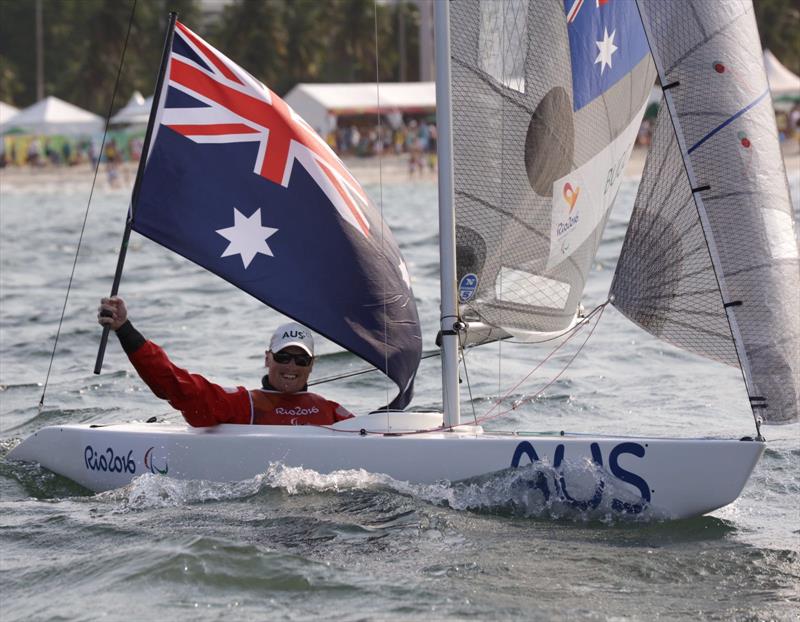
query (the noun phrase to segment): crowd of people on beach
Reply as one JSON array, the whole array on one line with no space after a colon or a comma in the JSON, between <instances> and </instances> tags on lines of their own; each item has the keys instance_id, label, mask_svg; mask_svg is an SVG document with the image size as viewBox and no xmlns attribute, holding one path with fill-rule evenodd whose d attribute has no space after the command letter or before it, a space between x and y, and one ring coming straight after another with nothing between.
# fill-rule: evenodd
<instances>
[{"instance_id":1,"label":"crowd of people on beach","mask_svg":"<svg viewBox=\"0 0 800 622\"><path fill-rule=\"evenodd\" d=\"M0 166L27 166L35 168L50 166L73 166L90 162L94 167L99 160L113 165L128 161L138 161L141 156L143 141L142 136L134 136L124 139L124 146L120 146L120 140L116 137L107 139L101 148L100 140L84 138L77 139L60 136L51 137L33 136L15 136L0 140Z\"/></svg>"},{"instance_id":2,"label":"crowd of people on beach","mask_svg":"<svg viewBox=\"0 0 800 622\"><path fill-rule=\"evenodd\" d=\"M340 156L368 157L389 154L400 156L404 154L408 156L409 175L420 174L427 170L432 171L436 170L437 129L435 124L424 119L411 119L407 123L403 122L396 127L392 127L388 124L372 125L344 124L327 134L326 141Z\"/></svg>"},{"instance_id":3,"label":"crowd of people on beach","mask_svg":"<svg viewBox=\"0 0 800 622\"><path fill-rule=\"evenodd\" d=\"M45 167L71 166L88 163L95 167L99 161L106 164L109 183L113 185L117 180L119 167L124 162L138 162L143 149L143 130L129 132L116 132L101 145L99 137L78 139L61 136L43 137L39 136L9 135L0 138L0 167L15 166L36 168ZM438 137L436 125L427 118L409 119L394 127L388 123L374 124L374 118L370 124L359 123L363 118L354 117L349 124L346 119L339 119L339 127L325 135L326 143L341 157L367 158L382 155L408 158L408 171L410 176L436 171ZM781 142L788 140L800 141L800 102L787 111L776 111L776 121ZM656 119L649 117L643 120L636 139L637 146L646 147L650 145Z\"/></svg>"},{"instance_id":4,"label":"crowd of people on beach","mask_svg":"<svg viewBox=\"0 0 800 622\"><path fill-rule=\"evenodd\" d=\"M140 131L129 135L118 131L101 146L100 138L73 138L62 136L38 136L16 135L0 138L0 167L13 166L33 168L71 166L89 163L94 167L99 161L106 164L109 171L109 181L113 183L116 176L115 170L124 162L138 162L142 152L144 134ZM409 174L413 175L436 170L437 131L435 124L423 119L412 119L395 127L385 123L379 125L358 123L357 117L353 123L346 123L326 135L326 142L341 157L366 158L381 155L407 156Z\"/></svg>"},{"instance_id":5,"label":"crowd of people on beach","mask_svg":"<svg viewBox=\"0 0 800 622\"><path fill-rule=\"evenodd\" d=\"M112 187L120 186L122 166L123 162L139 162L143 147L143 137L138 134L128 137L119 135L109 138L103 143L98 139L61 137L17 136L0 139L0 168L11 166L29 170L66 168L89 164L94 169L101 162L104 166L107 182Z\"/></svg>"}]
</instances>

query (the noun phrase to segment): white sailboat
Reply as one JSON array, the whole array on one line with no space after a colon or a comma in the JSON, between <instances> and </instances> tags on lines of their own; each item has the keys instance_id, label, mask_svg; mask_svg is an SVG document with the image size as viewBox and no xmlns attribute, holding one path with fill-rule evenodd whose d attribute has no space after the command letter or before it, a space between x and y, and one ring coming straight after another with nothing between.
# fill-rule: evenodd
<instances>
[{"instance_id":1,"label":"white sailboat","mask_svg":"<svg viewBox=\"0 0 800 622\"><path fill-rule=\"evenodd\" d=\"M579 509L658 518L683 518L706 513L736 500L765 448L759 425L797 420L800 397L799 263L786 181L769 100L752 9L748 2L707 3L638 1L635 14L601 13L615 3L456 0L436 3L441 271L442 412L373 412L328 427L218 425L207 429L160 423L51 426L38 431L15 448L7 458L35 462L96 492L121 487L145 472L183 479L238 481L264 472L272 462L324 472L358 468L412 482L459 481L516 468L526 475L530 494ZM756 418L756 439L675 439L489 432L461 420L458 375L462 346L476 335L552 336L574 325L584 284L627 160L655 74L650 50L666 97L612 289L615 305L635 323L669 342L741 368ZM152 124L170 125L165 85ZM161 128L148 157L148 169L157 166L159 142L168 134ZM369 226L383 227L371 206L358 204ZM600 19L623 19L618 30L606 26L586 40ZM567 465L591 466L589 479ZM315 163L297 157L310 176ZM240 69L224 60L232 76ZM580 71L598 70L592 80ZM375 364L390 376L392 366Z\"/></svg>"}]
</instances>

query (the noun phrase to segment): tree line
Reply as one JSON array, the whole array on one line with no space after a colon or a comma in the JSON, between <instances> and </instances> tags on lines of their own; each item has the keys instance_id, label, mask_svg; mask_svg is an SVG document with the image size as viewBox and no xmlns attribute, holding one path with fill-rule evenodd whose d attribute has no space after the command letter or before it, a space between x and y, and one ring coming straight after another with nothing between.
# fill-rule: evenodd
<instances>
[{"instance_id":1,"label":"tree line","mask_svg":"<svg viewBox=\"0 0 800 622\"><path fill-rule=\"evenodd\" d=\"M376 79L376 27L378 63L381 81L418 80L419 10L414 2L376 2L372 0L238 0L226 6L217 19L206 22L198 0L41 0L45 94L59 97L103 116L108 112L129 25L130 33L114 111L124 105L136 89L147 95L153 92L168 12L177 10L182 21L281 95L299 82L368 82ZM0 0L0 101L23 107L36 102L36 0ZM794 0L753 0L763 46L769 47L794 73L800 73L800 12ZM405 32L404 42L397 35Z\"/></svg>"},{"instance_id":2,"label":"tree line","mask_svg":"<svg viewBox=\"0 0 800 622\"><path fill-rule=\"evenodd\" d=\"M238 0L226 6L214 20L205 20L199 3L195 0L42 0L44 95L54 95L105 117L119 72L119 85L114 110L121 108L136 90L147 95L153 93L169 11L177 11L181 21L281 95L300 82L374 82L376 78L376 30L377 26L377 57L381 81L418 80L419 9L411 2L376 3L372 0ZM36 0L0 0L0 101L22 107L36 102ZM121 71L120 62L129 26L130 33ZM403 30L406 40L400 46L396 32Z\"/></svg>"}]
</instances>

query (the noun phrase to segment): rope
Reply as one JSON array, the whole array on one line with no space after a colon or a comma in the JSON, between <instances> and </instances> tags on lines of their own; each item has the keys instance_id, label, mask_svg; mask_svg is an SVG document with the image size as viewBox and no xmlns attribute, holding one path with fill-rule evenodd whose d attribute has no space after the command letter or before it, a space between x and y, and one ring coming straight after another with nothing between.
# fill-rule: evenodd
<instances>
[{"instance_id":1,"label":"rope","mask_svg":"<svg viewBox=\"0 0 800 622\"><path fill-rule=\"evenodd\" d=\"M99 152L82 225L69 279L65 298L60 317L41 397L38 406L40 413L43 407L45 396L63 323L83 238L88 218L89 211L95 187L113 109L119 85L122 69L134 18L137 0L133 0L130 18L111 99L109 106Z\"/></svg>"},{"instance_id":2,"label":"rope","mask_svg":"<svg viewBox=\"0 0 800 622\"><path fill-rule=\"evenodd\" d=\"M534 399L540 395L560 378L570 366L592 336L602 316L605 307L609 304L610 299L593 309L581 322L562 333L569 335L559 344L525 376L505 393L485 415L476 419L476 425L501 416L516 409L522 402L515 403L510 409L493 414L492 413L511 393L521 385L569 341L577 334L578 330L588 325L592 317L596 315L597 319L582 343L560 371L549 381L542 386L530 399ZM383 436L385 432L368 431L364 429L358 430L344 430L325 425L312 426L335 432L365 435L376 435ZM423 434L441 431L451 431L453 427L444 425L433 428L406 432L391 433L395 436L403 436Z\"/></svg>"},{"instance_id":3,"label":"rope","mask_svg":"<svg viewBox=\"0 0 800 622\"><path fill-rule=\"evenodd\" d=\"M478 423L477 412L476 414L474 399L471 388L471 383L469 378L468 369L466 358L466 350L462 346L461 351L461 359L464 369L470 401L473 417L474 422L477 427Z\"/></svg>"},{"instance_id":4,"label":"rope","mask_svg":"<svg viewBox=\"0 0 800 622\"><path fill-rule=\"evenodd\" d=\"M516 409L523 402L518 402L514 404L510 408L495 414L491 415L492 411L496 409L510 394L524 382L571 339L577 334L577 330L571 334L560 344L549 353L538 365L513 387L506 392L485 415L478 419L481 423L504 415ZM534 399L540 395L557 381L569 367L591 337L601 318L608 301L599 306L594 310L580 323L579 327L582 328L587 325L590 319L593 315L597 314L597 319L584 340L563 368L559 371L557 375L544 385L535 393L528 400Z\"/></svg>"},{"instance_id":5,"label":"rope","mask_svg":"<svg viewBox=\"0 0 800 622\"><path fill-rule=\"evenodd\" d=\"M369 367L354 371L327 377L308 382L308 386L312 386L326 383L374 372L381 371L377 368L373 367ZM437 357L441 356L441 352L437 351L421 356L421 360Z\"/></svg>"},{"instance_id":6,"label":"rope","mask_svg":"<svg viewBox=\"0 0 800 622\"><path fill-rule=\"evenodd\" d=\"M588 314L579 322L559 333L551 337L536 342L516 341L509 339L502 340L508 343L530 345L533 343L540 344L556 340L579 330L583 326L585 321L595 313L599 308L608 303L603 303ZM379 371L375 366L353 371L326 377L311 381L309 381L308 386L312 386L323 384ZM495 342L491 342L470 344L462 348L464 351L488 345ZM421 356L421 360L424 360L441 356L441 349ZM447 317L458 317L456 316L444 316Z\"/></svg>"}]
</instances>

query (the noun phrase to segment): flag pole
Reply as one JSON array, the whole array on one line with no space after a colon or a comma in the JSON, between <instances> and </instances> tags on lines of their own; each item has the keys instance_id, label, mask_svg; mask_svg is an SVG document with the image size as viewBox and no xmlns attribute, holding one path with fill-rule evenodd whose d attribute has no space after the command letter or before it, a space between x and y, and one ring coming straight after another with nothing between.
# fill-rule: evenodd
<instances>
[{"instance_id":1,"label":"flag pole","mask_svg":"<svg viewBox=\"0 0 800 622\"><path fill-rule=\"evenodd\" d=\"M143 174L149 154L151 138L154 129L156 112L159 106L162 92L164 78L168 64L178 13L170 12L164 47L152 103L141 154L130 202L110 296L115 296L118 292L130 236L134 209L136 205ZM104 326L102 333L94 369L95 374L101 373L104 356L110 330L109 326Z\"/></svg>"}]
</instances>

